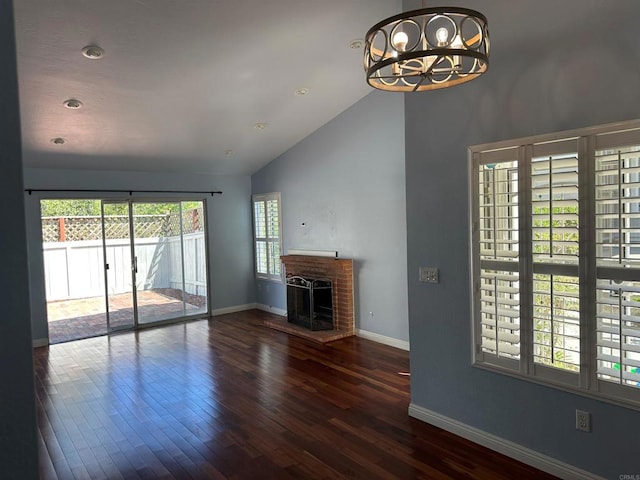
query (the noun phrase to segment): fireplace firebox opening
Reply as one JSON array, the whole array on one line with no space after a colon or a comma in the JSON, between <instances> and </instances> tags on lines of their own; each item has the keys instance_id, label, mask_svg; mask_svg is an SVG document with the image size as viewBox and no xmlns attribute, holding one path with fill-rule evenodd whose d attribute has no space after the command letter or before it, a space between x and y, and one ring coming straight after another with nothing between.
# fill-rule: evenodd
<instances>
[{"instance_id":1,"label":"fireplace firebox opening","mask_svg":"<svg viewBox=\"0 0 640 480\"><path fill-rule=\"evenodd\" d=\"M332 281L327 279L320 279L304 277L292 275L286 278L287 290L287 310L288 322L298 325L313 331L334 330Z\"/></svg>"}]
</instances>

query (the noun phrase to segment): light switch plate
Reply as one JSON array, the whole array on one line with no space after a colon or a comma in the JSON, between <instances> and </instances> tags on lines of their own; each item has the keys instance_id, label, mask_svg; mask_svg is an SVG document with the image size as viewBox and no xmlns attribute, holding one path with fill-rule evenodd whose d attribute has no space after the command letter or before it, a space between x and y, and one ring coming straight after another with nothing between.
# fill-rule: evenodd
<instances>
[{"instance_id":1,"label":"light switch plate","mask_svg":"<svg viewBox=\"0 0 640 480\"><path fill-rule=\"evenodd\" d=\"M419 281L429 283L439 283L439 271L437 267L419 267Z\"/></svg>"}]
</instances>

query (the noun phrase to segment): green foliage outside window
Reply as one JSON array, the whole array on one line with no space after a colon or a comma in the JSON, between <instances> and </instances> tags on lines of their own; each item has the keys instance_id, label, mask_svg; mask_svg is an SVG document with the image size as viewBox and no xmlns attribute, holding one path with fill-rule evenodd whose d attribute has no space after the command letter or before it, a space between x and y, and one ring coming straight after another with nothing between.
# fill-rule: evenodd
<instances>
[{"instance_id":1,"label":"green foliage outside window","mask_svg":"<svg viewBox=\"0 0 640 480\"><path fill-rule=\"evenodd\" d=\"M101 216L101 201L92 199L49 199L41 201L41 217L48 217ZM138 203L134 204L134 213L137 215L164 215L170 213L177 213L179 210L179 202L172 203ZM109 204L109 215L126 215L128 207L126 203ZM198 201L193 201L189 202L181 202L183 211L197 208L202 203Z\"/></svg>"}]
</instances>

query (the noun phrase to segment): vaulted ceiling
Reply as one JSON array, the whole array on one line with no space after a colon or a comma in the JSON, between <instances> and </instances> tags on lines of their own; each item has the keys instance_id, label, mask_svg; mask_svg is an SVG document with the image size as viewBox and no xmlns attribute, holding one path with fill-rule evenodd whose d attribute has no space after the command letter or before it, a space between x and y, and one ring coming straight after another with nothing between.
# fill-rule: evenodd
<instances>
[{"instance_id":1,"label":"vaulted ceiling","mask_svg":"<svg viewBox=\"0 0 640 480\"><path fill-rule=\"evenodd\" d=\"M24 163L28 167L184 172L223 174L252 174L370 92L362 68L362 50L349 48L353 39L362 39L370 26L403 10L399 0L16 0L15 9ZM613 8L609 0L584 0L580 11L575 11L576 2L542 1L478 0L471 2L452 1L446 3L478 9L488 17L494 49L509 42L534 45L545 36ZM82 56L82 47L96 44L104 49L104 57L95 61ZM78 99L83 107L74 110L64 107L64 100ZM52 144L53 138L64 138L65 144ZM308 89L307 95L295 94L301 89Z\"/></svg>"},{"instance_id":2,"label":"vaulted ceiling","mask_svg":"<svg viewBox=\"0 0 640 480\"><path fill-rule=\"evenodd\" d=\"M382 18L397 13L401 4L394 0L276 0L15 0L15 9L24 159L25 166L72 168L201 172L222 174L253 173L370 92L364 80L360 50L349 48L352 40L363 37L369 27ZM106 51L100 60L89 60L80 53L85 45L98 45ZM79 99L84 106L76 111L64 108L64 100ZM65 138L65 145L52 144L51 138ZM295 95L298 89L308 89L307 95ZM266 124L262 131L254 125Z\"/></svg>"}]
</instances>

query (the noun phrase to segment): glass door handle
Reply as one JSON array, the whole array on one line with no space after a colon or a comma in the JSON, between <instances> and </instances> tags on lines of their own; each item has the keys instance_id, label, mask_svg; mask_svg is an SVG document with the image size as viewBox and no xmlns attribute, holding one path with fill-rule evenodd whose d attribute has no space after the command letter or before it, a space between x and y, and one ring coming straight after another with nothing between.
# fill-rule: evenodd
<instances>
[{"instance_id":1,"label":"glass door handle","mask_svg":"<svg viewBox=\"0 0 640 480\"><path fill-rule=\"evenodd\" d=\"M138 273L137 256L134 256L134 260L132 264L132 269L136 274Z\"/></svg>"}]
</instances>

